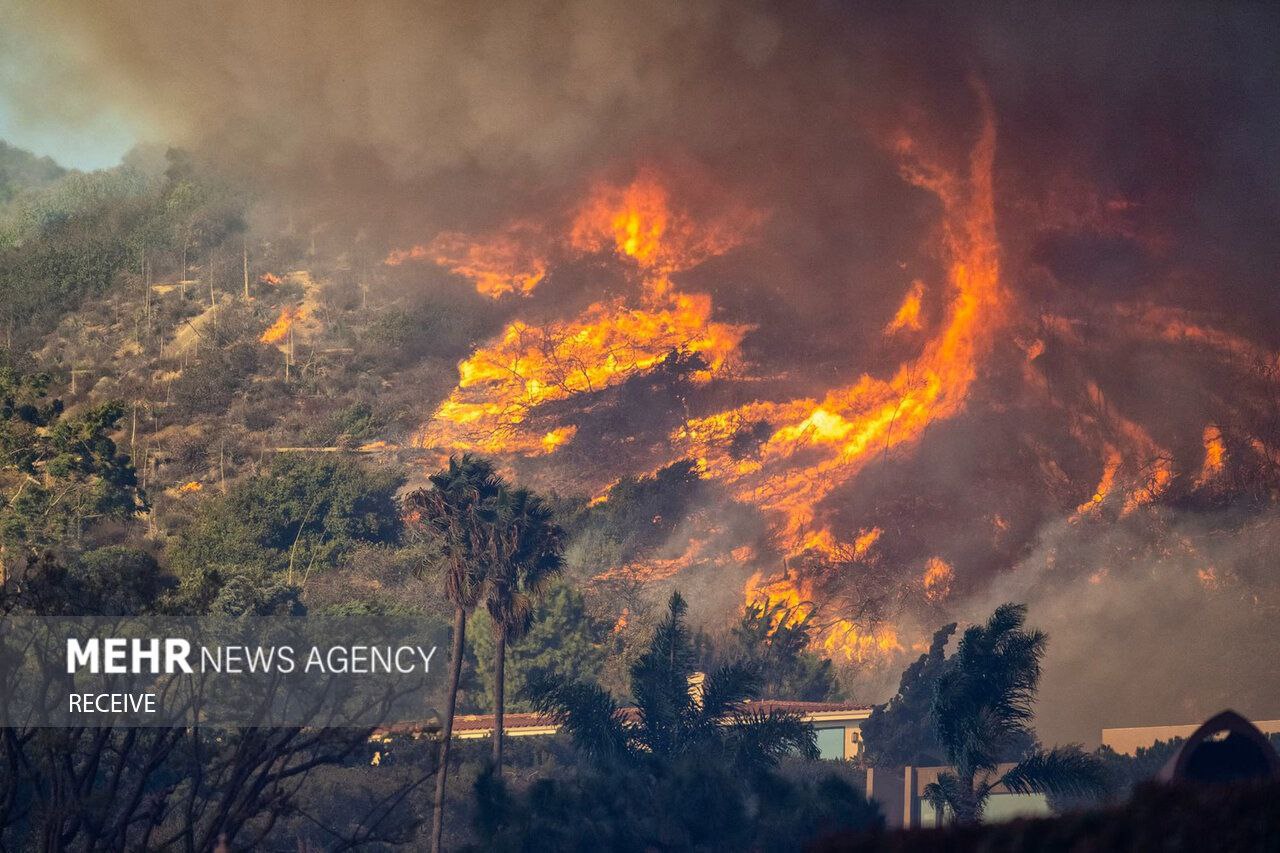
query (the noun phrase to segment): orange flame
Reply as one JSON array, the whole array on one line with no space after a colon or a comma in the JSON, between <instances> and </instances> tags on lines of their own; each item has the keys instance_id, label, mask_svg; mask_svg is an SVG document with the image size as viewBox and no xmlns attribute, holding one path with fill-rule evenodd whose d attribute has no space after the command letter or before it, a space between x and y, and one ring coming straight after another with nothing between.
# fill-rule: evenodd
<instances>
[{"instance_id":1,"label":"orange flame","mask_svg":"<svg viewBox=\"0 0 1280 853\"><path fill-rule=\"evenodd\" d=\"M1087 391L1097 416L1079 415L1073 429L1077 436L1086 439L1087 428L1105 435L1103 443L1103 466L1101 477L1092 497L1078 506L1071 520L1076 521L1083 515L1101 508L1114 492L1123 497L1120 515L1127 515L1162 495L1174 478L1170 454L1158 445L1143 428L1112 410L1097 384L1090 382ZM1117 480L1121 480L1121 489L1117 492Z\"/></svg>"},{"instance_id":2,"label":"orange flame","mask_svg":"<svg viewBox=\"0 0 1280 853\"><path fill-rule=\"evenodd\" d=\"M281 311L275 322L263 332L259 339L261 343L270 344L278 343L286 338L291 327L297 322L305 318L306 310L301 306L286 305Z\"/></svg>"},{"instance_id":3,"label":"orange flame","mask_svg":"<svg viewBox=\"0 0 1280 853\"><path fill-rule=\"evenodd\" d=\"M270 285L277 285L281 284L283 280L281 277L269 272L259 275L259 282Z\"/></svg>"},{"instance_id":4,"label":"orange flame","mask_svg":"<svg viewBox=\"0 0 1280 853\"><path fill-rule=\"evenodd\" d=\"M391 252L384 263L394 267L410 260L429 260L473 282L477 292L495 299L510 293L528 295L541 283L547 272L547 260L533 247L537 241L536 229L526 223L517 223L498 233L477 239L459 232L443 232L429 244Z\"/></svg>"},{"instance_id":5,"label":"orange flame","mask_svg":"<svg viewBox=\"0 0 1280 853\"><path fill-rule=\"evenodd\" d=\"M1226 449L1221 429L1217 426L1212 424L1205 427L1202 438L1205 454L1203 465L1196 485L1204 485L1217 477L1223 469L1226 458Z\"/></svg>"},{"instance_id":6,"label":"orange flame","mask_svg":"<svg viewBox=\"0 0 1280 853\"><path fill-rule=\"evenodd\" d=\"M853 556L857 559L864 559L868 557L872 548L878 541L882 533L881 528L877 527L868 530L864 530L855 538L853 550Z\"/></svg>"},{"instance_id":7,"label":"orange flame","mask_svg":"<svg viewBox=\"0 0 1280 853\"><path fill-rule=\"evenodd\" d=\"M1090 499L1077 507L1077 514L1083 514L1101 505L1106 499L1112 488L1117 470L1123 460L1118 450L1107 444L1102 475L1093 495Z\"/></svg>"},{"instance_id":8,"label":"orange flame","mask_svg":"<svg viewBox=\"0 0 1280 853\"><path fill-rule=\"evenodd\" d=\"M823 625L817 642L828 655L842 657L846 660L859 663L884 660L904 650L895 628L885 625L871 627L861 626L849 620L836 619ZM814 599L810 585L805 581L796 582L790 575L765 581L758 571L747 581L744 592L746 605L784 606L784 614L780 620L785 624L794 624L815 614Z\"/></svg>"},{"instance_id":9,"label":"orange flame","mask_svg":"<svg viewBox=\"0 0 1280 853\"><path fill-rule=\"evenodd\" d=\"M885 333L891 335L905 331L919 331L923 328L922 319L922 304L925 287L922 281L916 280L907 294L895 315L885 328Z\"/></svg>"},{"instance_id":10,"label":"orange flame","mask_svg":"<svg viewBox=\"0 0 1280 853\"><path fill-rule=\"evenodd\" d=\"M939 601L946 598L950 594L954 573L952 567L940 557L934 556L927 561L922 581L926 598L930 601Z\"/></svg>"},{"instance_id":11,"label":"orange flame","mask_svg":"<svg viewBox=\"0 0 1280 853\"><path fill-rule=\"evenodd\" d=\"M674 352L699 356L706 367L694 373L694 381L705 382L730 366L748 326L713 322L710 296L677 292L668 277L740 242L723 222L699 229L686 215L671 211L666 190L648 172L626 188L598 186L574 219L569 243L578 251L599 251L612 246L620 257L633 260L641 270L643 306L632 305L624 298L590 304L578 318L533 326L518 319L509 324L501 336L460 363L458 385L417 438L418 445L492 453L547 454L572 439L573 429L563 428L539 434L528 429L529 416L538 406L616 386L632 376L656 367Z\"/></svg>"},{"instance_id":12,"label":"orange flame","mask_svg":"<svg viewBox=\"0 0 1280 853\"><path fill-rule=\"evenodd\" d=\"M832 492L889 449L916 441L932 421L957 415L976 376L980 359L989 351L1004 319L1008 297L1000 278L999 245L996 237L992 175L995 133L990 103L983 95L984 128L970 158L968 175L962 179L920 158L910 140L899 142L905 179L935 194L942 204L949 304L943 325L915 359L905 363L887 380L865 374L851 385L829 391L823 400L801 399L782 403L758 402L692 421L675 436L690 454L705 460L708 474L731 484L739 498L780 513L784 520L783 533L793 555L814 541L815 508ZM733 438L744 429L763 422L774 429L754 459L737 460L727 451Z\"/></svg>"},{"instance_id":13,"label":"orange flame","mask_svg":"<svg viewBox=\"0 0 1280 853\"><path fill-rule=\"evenodd\" d=\"M595 188L574 219L569 236L570 247L582 253L595 253L611 249L617 256L631 260L643 271L646 296L659 297L672 287L668 274L694 267L706 260L736 248L760 219L755 212L739 208L733 209L711 222L696 222L688 212L673 210L668 192L653 170L644 170L630 185L623 187L601 184Z\"/></svg>"}]
</instances>

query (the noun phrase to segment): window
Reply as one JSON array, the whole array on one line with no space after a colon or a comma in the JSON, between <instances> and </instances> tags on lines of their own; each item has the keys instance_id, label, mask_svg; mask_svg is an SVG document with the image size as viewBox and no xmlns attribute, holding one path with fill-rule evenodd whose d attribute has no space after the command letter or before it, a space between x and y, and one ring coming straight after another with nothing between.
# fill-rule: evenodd
<instances>
[{"instance_id":1,"label":"window","mask_svg":"<svg viewBox=\"0 0 1280 853\"><path fill-rule=\"evenodd\" d=\"M841 728L820 728L816 730L818 750L822 759L844 759L845 729Z\"/></svg>"}]
</instances>

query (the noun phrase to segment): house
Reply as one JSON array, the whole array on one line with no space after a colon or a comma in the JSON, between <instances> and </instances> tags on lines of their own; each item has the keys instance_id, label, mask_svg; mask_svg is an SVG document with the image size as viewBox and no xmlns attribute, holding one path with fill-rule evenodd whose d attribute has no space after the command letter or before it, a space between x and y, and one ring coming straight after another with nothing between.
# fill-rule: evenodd
<instances>
[{"instance_id":1,"label":"house","mask_svg":"<svg viewBox=\"0 0 1280 853\"><path fill-rule=\"evenodd\" d=\"M825 759L854 759L862 750L861 725L871 714L871 705L839 702L814 702L779 700L759 700L743 703L746 713L767 713L771 711L785 711L798 714L803 721L811 724L815 728L820 756ZM504 720L504 731L507 737L544 736L554 734L560 727L552 718L536 713L506 713ZM493 736L494 717L490 715L459 715L454 718L453 737L457 739L478 739ZM389 728L387 734L420 734L432 727L419 724L403 724ZM623 714L635 716L635 708L624 708Z\"/></svg>"}]
</instances>

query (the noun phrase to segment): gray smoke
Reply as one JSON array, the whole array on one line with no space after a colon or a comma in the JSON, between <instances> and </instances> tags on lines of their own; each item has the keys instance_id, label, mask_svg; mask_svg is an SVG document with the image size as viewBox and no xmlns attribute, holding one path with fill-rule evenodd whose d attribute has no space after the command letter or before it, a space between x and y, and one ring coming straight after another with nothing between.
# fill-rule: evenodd
<instances>
[{"instance_id":1,"label":"gray smoke","mask_svg":"<svg viewBox=\"0 0 1280 853\"><path fill-rule=\"evenodd\" d=\"M1280 715L1280 636L1275 629L1280 597L1274 588L1272 559L1280 542L1280 514L1273 512L1238 525L1169 510L1153 510L1151 515L1112 523L1086 521L1053 523L1042 532L1033 552L1012 570L993 578L988 589L957 607L958 614L969 621L983 620L1002 601L1026 602L1029 606L1028 624L1047 631L1049 639L1036 725L1046 743L1074 741L1096 744L1102 727L1195 723L1226 707L1262 720Z\"/></svg>"}]
</instances>

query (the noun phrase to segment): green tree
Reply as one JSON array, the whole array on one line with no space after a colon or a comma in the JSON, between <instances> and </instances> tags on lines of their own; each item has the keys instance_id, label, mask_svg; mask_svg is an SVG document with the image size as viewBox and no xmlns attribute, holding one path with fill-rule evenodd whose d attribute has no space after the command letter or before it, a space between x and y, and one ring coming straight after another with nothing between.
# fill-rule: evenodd
<instances>
[{"instance_id":1,"label":"green tree","mask_svg":"<svg viewBox=\"0 0 1280 853\"><path fill-rule=\"evenodd\" d=\"M188 586L211 580L222 582L231 577L241 575L301 586L312 572L330 568L359 543L397 542L402 529L396 495L404 476L395 471L367 469L351 459L281 454L275 458L265 472L233 486L226 496L206 500L171 552L171 562Z\"/></svg>"},{"instance_id":2,"label":"green tree","mask_svg":"<svg viewBox=\"0 0 1280 853\"><path fill-rule=\"evenodd\" d=\"M431 845L432 853L439 853L442 841L444 804L452 730L465 646L466 617L483 599L487 580L497 553L495 534L499 499L503 484L490 462L466 454L450 458L448 467L430 476L431 488L415 490L405 497L405 509L410 518L427 529L439 540L446 597L455 608L450 663L450 679L440 744Z\"/></svg>"},{"instance_id":3,"label":"green tree","mask_svg":"<svg viewBox=\"0 0 1280 853\"><path fill-rule=\"evenodd\" d=\"M119 453L111 436L125 412L119 402L103 403L70 416L64 414L61 401L49 395L50 378L45 374L25 374L6 361L0 360L0 509L0 564L59 545L77 543L86 524L106 519L127 520L147 508L129 456Z\"/></svg>"},{"instance_id":4,"label":"green tree","mask_svg":"<svg viewBox=\"0 0 1280 853\"><path fill-rule=\"evenodd\" d=\"M598 763L665 761L693 754L716 754L742 766L768 766L784 755L797 752L808 757L817 757L815 734L798 716L780 711L751 712L744 703L759 692L760 678L750 667L729 663L706 675L700 694L689 686L694 671L695 649L685 621L686 603L677 592L672 594L665 619L658 625L648 648L631 667L631 687L636 709L634 714L625 714L606 690L597 685L554 677L537 678L529 689L538 709L560 722L582 754Z\"/></svg>"},{"instance_id":5,"label":"green tree","mask_svg":"<svg viewBox=\"0 0 1280 853\"><path fill-rule=\"evenodd\" d=\"M496 773L501 774L505 708L505 669L507 644L525 635L529 629L534 610L534 597L540 594L550 579L562 571L563 531L554 523L551 510L538 496L527 490L502 488L498 497L496 512L495 558L486 583L485 604L492 623L495 644L493 686L495 724L492 746L492 760Z\"/></svg>"},{"instance_id":6,"label":"green tree","mask_svg":"<svg viewBox=\"0 0 1280 853\"><path fill-rule=\"evenodd\" d=\"M1102 763L1076 745L1045 750L1036 747L1004 773L998 772L998 763L1010 743L1034 739L1031 723L1047 638L1042 631L1024 629L1026 606L1005 603L998 608L985 624L967 629L952 660L939 678L932 709L937 735L955 772L945 772L923 792L936 809L949 808L959 824L978 823L991 790L1002 783L1012 793L1042 793L1058 796L1102 791L1107 785Z\"/></svg>"},{"instance_id":7,"label":"green tree","mask_svg":"<svg viewBox=\"0 0 1280 853\"><path fill-rule=\"evenodd\" d=\"M588 610L584 596L567 580L559 578L552 582L536 602L530 628L526 635L508 646L505 680L508 706L515 710L530 711L534 707L525 696L529 680L548 676L594 680L600 672L607 653L606 642L610 625L595 620ZM481 689L471 699L476 708L492 708L495 704L493 691L495 636L490 626L481 626L474 633L473 644ZM490 621L486 613L475 619Z\"/></svg>"}]
</instances>

